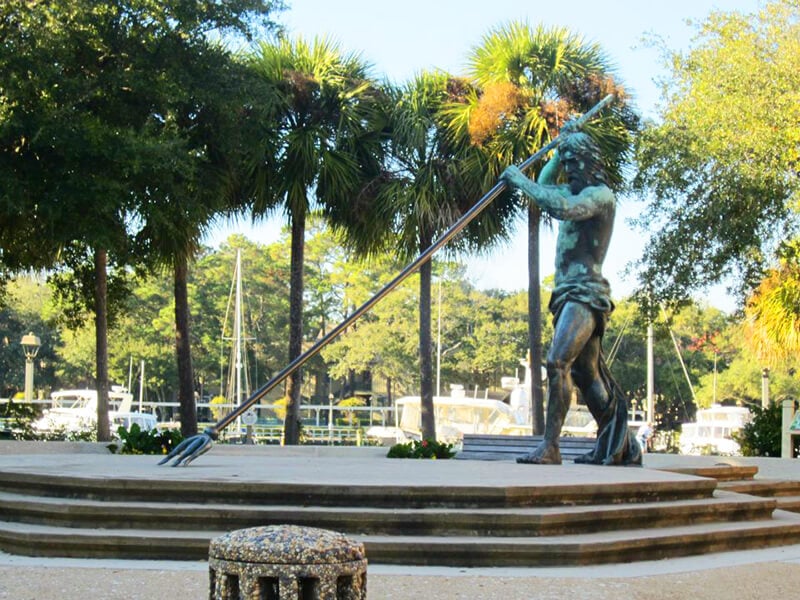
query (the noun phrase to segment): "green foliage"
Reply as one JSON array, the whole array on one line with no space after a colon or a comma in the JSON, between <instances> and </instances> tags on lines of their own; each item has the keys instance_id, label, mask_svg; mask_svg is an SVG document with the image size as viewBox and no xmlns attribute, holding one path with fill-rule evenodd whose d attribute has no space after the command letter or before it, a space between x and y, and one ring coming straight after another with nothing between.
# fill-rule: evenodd
<instances>
[{"instance_id":1,"label":"green foliage","mask_svg":"<svg viewBox=\"0 0 800 600\"><path fill-rule=\"evenodd\" d=\"M0 416L4 419L6 427L12 431L12 435L18 439L30 439L34 436L30 425L33 420L39 416L39 412L35 405L31 405L23 404L9 400L2 408L0 412Z\"/></svg>"},{"instance_id":2,"label":"green foliage","mask_svg":"<svg viewBox=\"0 0 800 600\"><path fill-rule=\"evenodd\" d=\"M341 400L337 405L341 407L361 407L366 405L366 401L363 397L353 396ZM360 420L357 415L357 411L345 411L345 420L347 425L351 426L360 424Z\"/></svg>"},{"instance_id":3,"label":"green foliage","mask_svg":"<svg viewBox=\"0 0 800 600\"><path fill-rule=\"evenodd\" d=\"M413 440L407 443L399 443L392 446L389 450L387 456L389 458L437 459L448 459L454 457L456 453L452 444L447 444L433 440L425 439L423 440Z\"/></svg>"},{"instance_id":4,"label":"green foliage","mask_svg":"<svg viewBox=\"0 0 800 600\"><path fill-rule=\"evenodd\" d=\"M800 371L800 363L796 355L777 359L769 363L758 356L746 342L745 335L746 325L734 322L728 328L721 330L715 345L718 351L716 358L716 370L714 366L713 355L709 357L705 374L701 372L696 389L697 404L704 407L723 402L750 406L761 403L763 370L768 367L770 397L776 398L797 393L798 379L797 375Z\"/></svg>"},{"instance_id":5,"label":"green foliage","mask_svg":"<svg viewBox=\"0 0 800 600\"><path fill-rule=\"evenodd\" d=\"M733 439L740 444L742 455L749 456L781 457L782 421L782 407L780 402L776 402L765 408L755 404L750 407L754 418L739 431L733 434Z\"/></svg>"},{"instance_id":6,"label":"green foliage","mask_svg":"<svg viewBox=\"0 0 800 600\"><path fill-rule=\"evenodd\" d=\"M756 13L747 15L735 11L714 13L698 28L692 49L684 54L663 50L673 74L664 85L661 119L649 125L637 140L638 171L633 185L649 202L638 221L643 230L653 234L643 257L643 293L656 301L685 299L692 291L731 275L746 290L759 280L765 262L796 224L800 186L797 170L800 142L800 109L795 92L800 86L800 6L795 0L772 0Z\"/></svg>"},{"instance_id":7,"label":"green foliage","mask_svg":"<svg viewBox=\"0 0 800 600\"><path fill-rule=\"evenodd\" d=\"M252 382L257 383L285 365L287 331L287 239L265 246L235 236L216 250L206 250L190 280L191 301L203 318L196 320L192 347L196 372L204 378L204 392L213 396L218 392L221 331L229 292L236 248L241 248L245 275L246 330L257 338L248 343ZM762 362L746 347L741 326L718 310L692 304L670 316L667 323L660 317L655 326L656 395L662 430L693 420L694 403L677 357L669 329L674 333L694 386L699 407L722 401L760 402ZM434 326L441 316L441 379L443 390L451 383L496 387L502 375L514 375L525 352L526 294L475 290L465 278L463 264L434 262L433 311ZM344 380L353 372L371 372L374 389L395 396L418 393L417 281L414 275L332 343L323 353L324 359L309 365L318 374L327 369L332 379ZM9 288L15 302L0 312L0 328L10 341L0 345L0 363L8 396L17 390L23 379L24 360L18 343L28 322L43 341L34 379L39 390L91 385L94 361L94 330L90 323L75 332L60 327L43 282L20 279ZM136 281L120 319L109 335L110 374L113 382L127 382L130 357L146 362L146 387L149 398L171 400L175 393L174 333L170 278L166 276ZM319 273L315 294L324 299L306 319L307 343L324 321L330 323L359 305L395 274L398 266L390 255L365 262L349 261L313 242L317 236L328 236L327 230L315 230L310 245ZM646 391L646 320L634 301L621 299L608 324L604 344L614 374L626 393L641 405ZM770 364L771 396L795 393L800 365L793 357ZM546 318L545 346L551 334L550 319ZM438 283L442 289L439 311ZM541 304L547 305L546 291Z\"/></svg>"},{"instance_id":8,"label":"green foliage","mask_svg":"<svg viewBox=\"0 0 800 600\"><path fill-rule=\"evenodd\" d=\"M328 362L331 378L344 379L352 372L362 372L371 371L373 378L390 379L398 394L410 390L418 378L418 362L415 353L418 341L418 325L415 313L415 299L414 288L419 283L415 274L398 287L323 351L322 356ZM337 269L334 277L341 281L343 305L351 310L361 305L366 301L399 270L397 262L389 255L374 258L366 262L354 261Z\"/></svg>"},{"instance_id":9,"label":"green foliage","mask_svg":"<svg viewBox=\"0 0 800 600\"><path fill-rule=\"evenodd\" d=\"M511 21L492 29L472 51L469 60L471 75L483 93L466 94L462 108L453 107L451 127L462 135L468 134L473 144L485 147L491 174L496 177L506 166L520 162L539 149L558 134L558 129L572 114L585 112L608 94L615 94L614 110L606 111L605 117L585 126L602 146L608 174L615 187L622 181L621 167L631 145L630 133L638 127L638 119L628 105L630 100L617 78L607 54L600 46L563 27L532 26L525 22ZM497 102L497 89L504 90L505 101Z\"/></svg>"},{"instance_id":10,"label":"green foliage","mask_svg":"<svg viewBox=\"0 0 800 600\"><path fill-rule=\"evenodd\" d=\"M38 390L50 387L54 378L56 349L60 336L55 327L55 319L50 290L43 277L30 274L18 276L8 283L6 289L8 304L0 309L0 370L0 397L10 397L23 387L25 360L20 341L23 335L32 332L40 337L41 345L35 361L35 387L34 394L38 396Z\"/></svg>"},{"instance_id":11,"label":"green foliage","mask_svg":"<svg viewBox=\"0 0 800 600\"><path fill-rule=\"evenodd\" d=\"M497 386L500 377L516 373L527 342L527 295L523 292L477 291L464 277L464 266L457 263L436 261L434 265L435 279L432 291L432 324L441 343L440 379L445 389L448 383L468 382L483 387ZM390 380L393 395L418 394L419 378L418 357L418 326L415 289L419 283L413 275L377 305L354 326L348 330L322 352L333 378L346 378L350 372L370 372L374 381ZM334 275L345 279L343 285L345 302L356 306L362 303L396 272L397 266L388 255L363 263L349 263ZM552 329L548 318L546 329L549 335Z\"/></svg>"},{"instance_id":12,"label":"green foliage","mask_svg":"<svg viewBox=\"0 0 800 600\"><path fill-rule=\"evenodd\" d=\"M778 265L768 270L753 294L748 300L745 313L747 318L745 322L748 343L759 356L771 362L796 356L800 350L800 237L783 242L778 251Z\"/></svg>"},{"instance_id":13,"label":"green foliage","mask_svg":"<svg viewBox=\"0 0 800 600\"><path fill-rule=\"evenodd\" d=\"M33 429L32 422L40 416L40 409L35 405L30 405L9 400L4 406L0 416L5 419L14 439L21 440L48 441L97 441L96 432L93 427L86 427L78 429L69 429L63 428L52 431L44 432Z\"/></svg>"},{"instance_id":14,"label":"green foliage","mask_svg":"<svg viewBox=\"0 0 800 600\"><path fill-rule=\"evenodd\" d=\"M527 295L523 293L510 294L499 292L495 292L488 295L469 294L464 305L468 307L471 314L460 313L450 317L449 322L461 320L460 327L471 333L463 339L469 347L463 349L459 347L454 353L454 360L463 360L463 368L474 372L475 384L487 386L503 376L516 373L520 365L520 360L526 355L528 336L527 309ZM482 314L480 319L475 318L476 311Z\"/></svg>"},{"instance_id":15,"label":"green foliage","mask_svg":"<svg viewBox=\"0 0 800 600\"><path fill-rule=\"evenodd\" d=\"M677 431L681 423L694 420L695 403L704 406L723 400L722 375L741 350L741 338L731 337L737 326L734 320L718 310L701 304L690 303L678 310L660 313L653 325L654 337L654 388L659 430ZM609 321L604 340L604 347L613 373L628 397L639 409L645 406L647 389L647 335L648 321L642 308L632 298L617 301L617 307ZM690 388L680 360L684 362L694 393ZM750 382L743 378L738 384L749 386ZM730 399L737 398L736 393L731 393ZM752 383L760 385L758 377Z\"/></svg>"},{"instance_id":16,"label":"green foliage","mask_svg":"<svg viewBox=\"0 0 800 600\"><path fill-rule=\"evenodd\" d=\"M216 406L221 405L228 404L228 400L223 396L218 395L213 397L210 401L212 417L218 421L224 417L231 409L226 407L224 408Z\"/></svg>"},{"instance_id":17,"label":"green foliage","mask_svg":"<svg viewBox=\"0 0 800 600\"><path fill-rule=\"evenodd\" d=\"M294 360L302 353L304 284L303 277L306 219L318 207L329 221L350 232L354 231L364 208L370 205L371 179L379 173L382 151L380 131L384 123L377 121L378 85L370 78L369 67L356 53L346 52L330 39L317 38L311 42L283 37L272 44L261 42L247 61L262 93L256 104L266 107L267 124L251 155L253 171L248 184L253 188L253 213L262 215L280 206L288 216L291 224L289 315L289 359ZM300 436L296 426L299 414L301 374L296 372L289 376L287 387L288 404L285 425L285 444L297 444ZM366 200L365 206L353 199Z\"/></svg>"},{"instance_id":18,"label":"green foliage","mask_svg":"<svg viewBox=\"0 0 800 600\"><path fill-rule=\"evenodd\" d=\"M42 432L33 430L30 426L30 422L23 422L22 427L14 431L14 438L21 440L46 441L92 442L97 442L97 432L95 427L87 427L79 429L68 429L64 427L52 431Z\"/></svg>"},{"instance_id":19,"label":"green foliage","mask_svg":"<svg viewBox=\"0 0 800 600\"><path fill-rule=\"evenodd\" d=\"M0 414L3 418L18 421L30 421L38 416L38 411L35 405L24 404L13 400L10 400L3 405L3 409Z\"/></svg>"},{"instance_id":20,"label":"green foliage","mask_svg":"<svg viewBox=\"0 0 800 600\"><path fill-rule=\"evenodd\" d=\"M187 260L195 255L203 228L218 211L231 210L230 173L241 172L239 133L253 129L239 126L246 72L230 51L208 34L213 31L246 37L273 28L268 15L282 5L268 0L234 0L230 2L188 3L181 0L102 2L79 0L40 3L11 0L0 5L0 178L4 183L0 198L0 259L8 268L49 268L71 326L79 326L87 309L97 314L97 363L94 370L101 390L108 384L107 323L113 324L114 310L128 294L121 284L133 268L175 266L176 323L182 424L189 432L194 426L189 320L185 291ZM105 414L98 419L98 436L109 436Z\"/></svg>"},{"instance_id":21,"label":"green foliage","mask_svg":"<svg viewBox=\"0 0 800 600\"><path fill-rule=\"evenodd\" d=\"M180 431L171 429L165 430L154 429L143 431L137 423L132 423L130 430L120 426L116 432L122 442L122 447L117 447L114 443L108 447L113 452L119 451L120 454L167 454L184 439Z\"/></svg>"}]
</instances>

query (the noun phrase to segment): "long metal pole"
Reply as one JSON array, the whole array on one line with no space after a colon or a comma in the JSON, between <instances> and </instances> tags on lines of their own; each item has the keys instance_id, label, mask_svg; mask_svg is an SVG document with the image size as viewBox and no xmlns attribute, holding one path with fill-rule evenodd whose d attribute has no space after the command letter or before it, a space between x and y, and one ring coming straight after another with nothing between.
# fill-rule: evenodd
<instances>
[{"instance_id":1,"label":"long metal pole","mask_svg":"<svg viewBox=\"0 0 800 600\"><path fill-rule=\"evenodd\" d=\"M270 380L253 393L251 397L212 426L206 429L205 433L215 439L218 433L239 417L276 387L287 377L306 363L331 341L339 335L413 273L434 254L457 235L506 189L506 184L502 180L497 183L442 235L435 242L373 296L310 348L293 360ZM542 148L519 165L520 170L525 171L558 145L559 135ZM613 95L608 95L577 120L578 125L585 123L613 100Z\"/></svg>"}]
</instances>

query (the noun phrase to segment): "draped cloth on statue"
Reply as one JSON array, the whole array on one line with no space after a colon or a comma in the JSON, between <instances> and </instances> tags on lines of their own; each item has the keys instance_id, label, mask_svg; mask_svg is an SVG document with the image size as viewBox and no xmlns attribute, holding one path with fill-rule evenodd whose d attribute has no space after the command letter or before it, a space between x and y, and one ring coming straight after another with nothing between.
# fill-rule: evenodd
<instances>
[{"instance_id":1,"label":"draped cloth on statue","mask_svg":"<svg viewBox=\"0 0 800 600\"><path fill-rule=\"evenodd\" d=\"M632 432L628 428L628 418L627 399L608 368L602 349L602 339L608 317L615 307L610 297L610 286L603 277L596 278L572 279L556 286L551 297L549 308L556 324L564 306L570 302L577 302L589 307L595 316L596 324L596 333L600 338L601 345L598 368L599 374L607 393L608 403L604 406L588 406L598 424L597 440L593 451L575 459L576 463L611 465L641 465L642 459L641 450Z\"/></svg>"}]
</instances>

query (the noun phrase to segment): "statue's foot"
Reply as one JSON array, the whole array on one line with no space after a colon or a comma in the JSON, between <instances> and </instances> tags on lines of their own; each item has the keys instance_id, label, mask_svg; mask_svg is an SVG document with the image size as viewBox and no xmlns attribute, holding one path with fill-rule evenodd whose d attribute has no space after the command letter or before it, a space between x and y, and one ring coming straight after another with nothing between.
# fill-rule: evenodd
<instances>
[{"instance_id":1,"label":"statue's foot","mask_svg":"<svg viewBox=\"0 0 800 600\"><path fill-rule=\"evenodd\" d=\"M522 464L550 464L559 465L562 463L559 446L546 442L542 442L539 446L530 453L524 456L516 458L516 462Z\"/></svg>"},{"instance_id":2,"label":"statue's foot","mask_svg":"<svg viewBox=\"0 0 800 600\"><path fill-rule=\"evenodd\" d=\"M594 449L584 454L576 457L575 456L574 462L577 464L599 464L595 457L595 451Z\"/></svg>"},{"instance_id":3,"label":"statue's foot","mask_svg":"<svg viewBox=\"0 0 800 600\"><path fill-rule=\"evenodd\" d=\"M587 464L609 466L642 466L642 456L638 446L632 446L629 444L625 451L617 455L603 456L595 449L577 457L573 460L577 464Z\"/></svg>"}]
</instances>

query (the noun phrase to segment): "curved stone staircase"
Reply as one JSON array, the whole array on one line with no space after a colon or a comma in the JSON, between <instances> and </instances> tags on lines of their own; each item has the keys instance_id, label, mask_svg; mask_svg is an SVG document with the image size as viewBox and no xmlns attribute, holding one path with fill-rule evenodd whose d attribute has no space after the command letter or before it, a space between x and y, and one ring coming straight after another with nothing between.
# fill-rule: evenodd
<instances>
[{"instance_id":1,"label":"curved stone staircase","mask_svg":"<svg viewBox=\"0 0 800 600\"><path fill-rule=\"evenodd\" d=\"M539 484L467 484L446 478L452 467L425 465L435 483L417 484L398 475L399 482L370 484L368 473L355 482L333 482L237 480L235 476L212 482L191 480L189 469L157 470L153 478L121 472L100 476L65 468L63 473L0 467L0 550L19 555L194 560L207 559L209 540L229 530L269 524L293 524L320 527L346 533L365 543L370 563L414 565L485 566L530 566L616 563L793 544L800 538L800 516L786 510L800 506L800 482L765 482L753 479L754 468L721 467L689 470L653 478L646 469L624 469L624 479L615 468L571 466ZM393 461L366 461L363 468L385 469L399 464ZM468 470L472 461L463 461L459 468ZM181 479L168 477L180 470Z\"/></svg>"}]
</instances>

